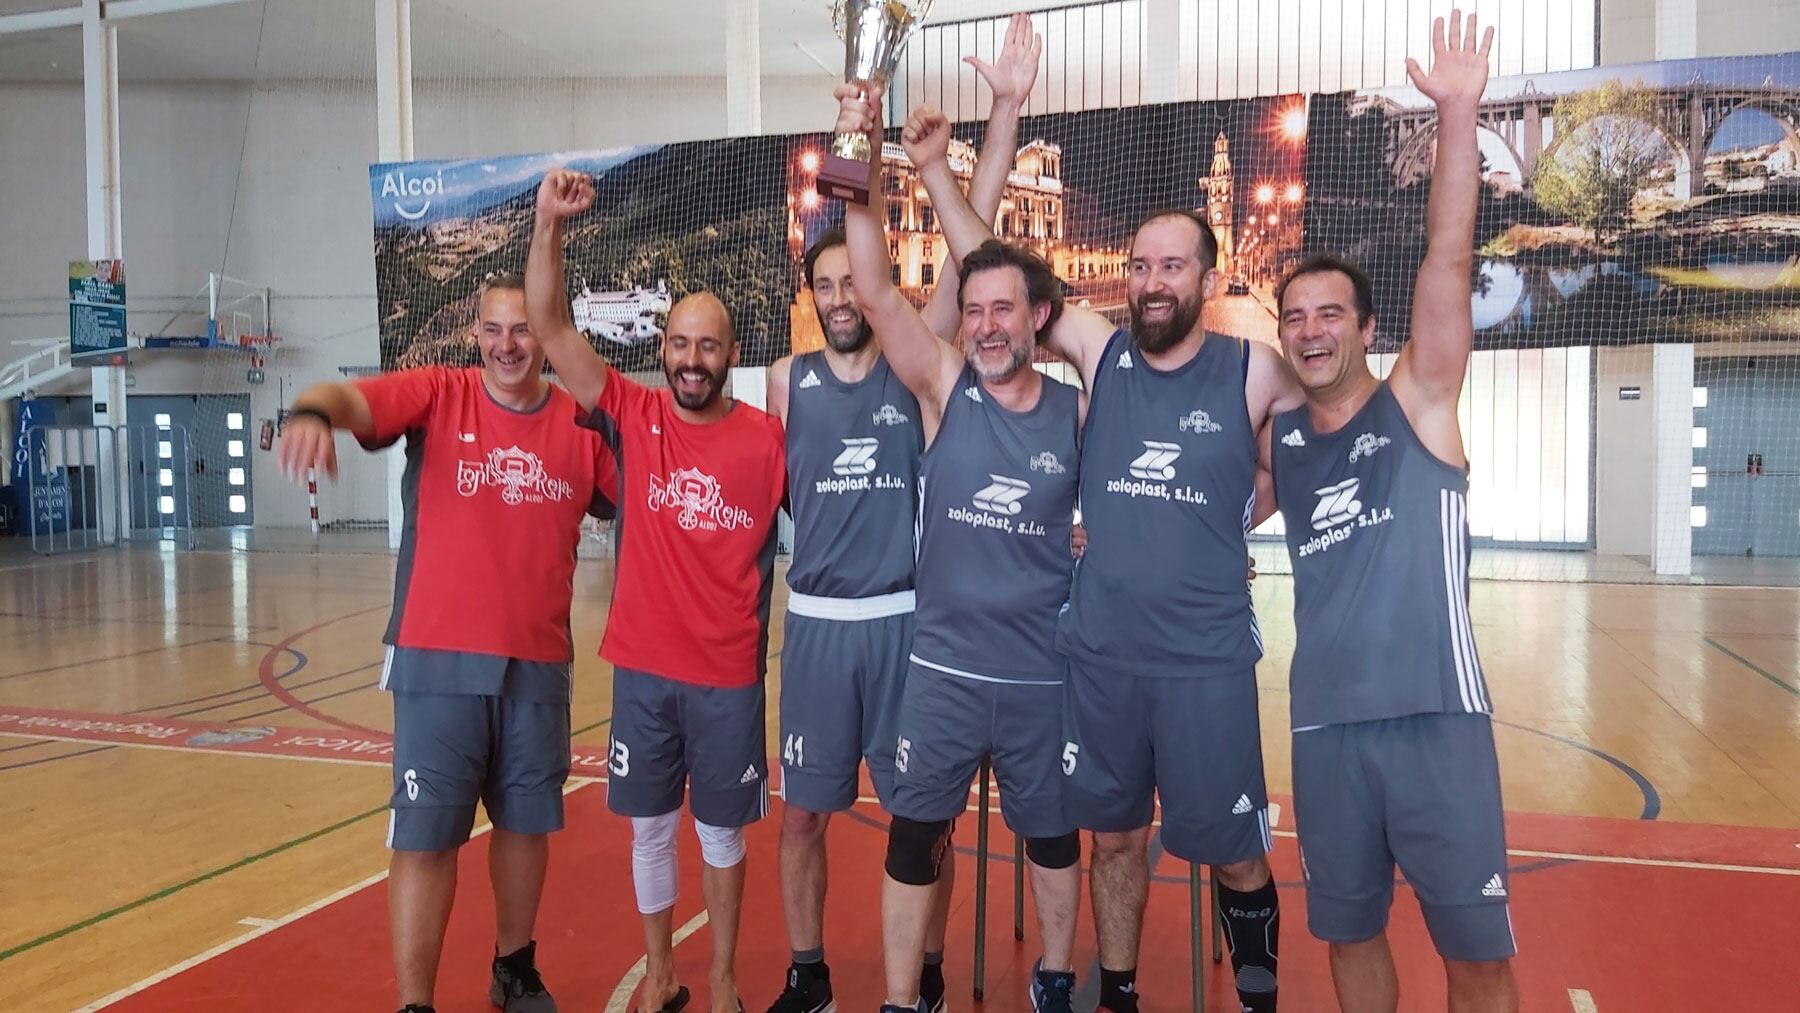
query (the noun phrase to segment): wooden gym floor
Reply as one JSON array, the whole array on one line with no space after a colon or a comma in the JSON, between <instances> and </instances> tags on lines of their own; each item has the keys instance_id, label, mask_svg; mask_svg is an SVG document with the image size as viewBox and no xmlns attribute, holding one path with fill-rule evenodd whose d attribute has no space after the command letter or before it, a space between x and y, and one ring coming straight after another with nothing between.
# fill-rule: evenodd
<instances>
[{"instance_id":1,"label":"wooden gym floor","mask_svg":"<svg viewBox=\"0 0 1800 1013\"><path fill-rule=\"evenodd\" d=\"M394 563L381 552L180 552L146 546L39 560L12 546L0 551L0 794L12 816L0 830L0 1010L392 1009L383 877L389 700L376 687ZM1800 600L1788 589L1478 581L1472 611L1497 713L1526 1010L1792 1010L1800 987L1791 956L1800 903ZM540 932L540 963L564 1010L625 1010L641 945L628 871L628 828L603 806L609 668L594 656L610 591L610 563L584 560L577 578L576 778L569 795L569 828L557 837ZM1269 653L1259 673L1270 789L1282 799L1274 864L1283 889L1282 1008L1332 1010L1325 948L1307 935L1290 811L1285 669L1293 641L1289 579L1264 574L1253 587ZM833 823L828 941L843 1010L873 1009L878 1000L881 810L867 803ZM787 961L775 870L776 812L754 830L739 974L749 1008L771 1001ZM437 1003L445 1013L483 1011L492 914L485 887L484 837L467 848ZM1166 856L1158 862L1141 982L1147 1010L1188 1009L1187 869ZM995 819L984 1009L1020 1011L1034 946L1012 940L1011 840ZM1392 926L1407 1009L1442 1008L1442 980L1411 895L1399 891ZM956 1009L970 1001L974 817L957 828L961 861L947 970ZM687 934L704 929L695 841L684 831L679 922ZM685 981L705 985L704 931L676 949ZM1229 976L1208 964L1208 1009L1228 1009ZM1077 963L1092 995L1092 935L1084 912Z\"/></svg>"}]
</instances>

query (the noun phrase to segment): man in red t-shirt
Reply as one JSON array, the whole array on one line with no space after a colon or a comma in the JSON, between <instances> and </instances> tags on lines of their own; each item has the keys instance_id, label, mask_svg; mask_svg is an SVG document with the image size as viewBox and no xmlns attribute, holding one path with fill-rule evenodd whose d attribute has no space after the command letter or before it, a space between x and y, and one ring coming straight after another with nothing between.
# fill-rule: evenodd
<instances>
[{"instance_id":1,"label":"man in red t-shirt","mask_svg":"<svg viewBox=\"0 0 1800 1013\"><path fill-rule=\"evenodd\" d=\"M764 664L779 505L784 497L785 465L783 429L772 416L722 395L739 350L730 313L711 293L690 294L671 310L661 351L668 390L650 390L611 370L572 324L562 256L562 221L593 206L593 182L583 174L561 169L550 171L540 188L527 272L529 319L553 366L582 409L581 424L601 432L621 464L619 538L613 603L600 651L614 666L612 739L607 800L612 811L633 818L633 877L645 928L647 972L637 1008L648 1013L681 1007L689 996L676 980L672 960L672 910L676 896L676 829L685 788L705 859L703 885L714 943L710 1001L715 1013L739 1011L734 962L745 867L742 828L767 813Z\"/></svg>"},{"instance_id":2,"label":"man in red t-shirt","mask_svg":"<svg viewBox=\"0 0 1800 1013\"><path fill-rule=\"evenodd\" d=\"M402 1013L428 1013L455 888L457 851L470 836L478 800L493 822L489 869L496 902L497 942L489 999L509 1013L554 1013L556 1008L535 967L534 924L548 860L548 833L563 827L563 786L570 771L570 606L583 512L611 516L618 468L599 435L572 424L573 398L543 378L543 352L528 328L522 279L515 274L491 280L480 294L477 329L482 368L404 370L350 383L315 384L296 399L282 434L278 460L285 474L302 481L309 467L336 476L333 429L349 429L366 449L379 449L407 436L403 499L405 515L382 683L394 696L394 785L388 843L393 850L389 888L392 943Z\"/></svg>"}]
</instances>

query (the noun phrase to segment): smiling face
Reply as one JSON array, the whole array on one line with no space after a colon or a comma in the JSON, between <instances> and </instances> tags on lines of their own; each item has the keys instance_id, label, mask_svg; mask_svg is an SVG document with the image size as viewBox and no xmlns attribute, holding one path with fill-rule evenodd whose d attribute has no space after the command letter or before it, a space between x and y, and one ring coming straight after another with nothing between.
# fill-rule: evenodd
<instances>
[{"instance_id":1,"label":"smiling face","mask_svg":"<svg viewBox=\"0 0 1800 1013\"><path fill-rule=\"evenodd\" d=\"M1145 352L1156 353L1170 349L1194 331L1200 319L1213 265L1203 259L1202 252L1208 238L1200 225L1190 219L1173 215L1149 220L1137 231L1132 246L1127 293L1134 339Z\"/></svg>"},{"instance_id":2,"label":"smiling face","mask_svg":"<svg viewBox=\"0 0 1800 1013\"><path fill-rule=\"evenodd\" d=\"M491 287L481 295L477 319L477 342L487 383L497 396L524 399L537 392L544 364L542 349L530 331L526 317L524 291L506 287Z\"/></svg>"},{"instance_id":3,"label":"smiling face","mask_svg":"<svg viewBox=\"0 0 1800 1013\"><path fill-rule=\"evenodd\" d=\"M836 245L820 250L812 266L811 291L825 337L832 350L842 354L852 354L867 346L872 337L872 331L854 298L847 246Z\"/></svg>"},{"instance_id":4,"label":"smiling face","mask_svg":"<svg viewBox=\"0 0 1800 1013\"><path fill-rule=\"evenodd\" d=\"M677 404L688 411L699 412L708 410L720 401L730 368L737 364L739 352L728 313L716 298L701 293L685 298L670 311L662 349L663 368Z\"/></svg>"},{"instance_id":5,"label":"smiling face","mask_svg":"<svg viewBox=\"0 0 1800 1013\"><path fill-rule=\"evenodd\" d=\"M1029 366L1036 344L1036 333L1049 314L1049 305L1032 306L1024 270L1009 264L971 272L963 288L960 332L966 359L982 379L991 382L1004 382Z\"/></svg>"},{"instance_id":6,"label":"smiling face","mask_svg":"<svg viewBox=\"0 0 1800 1013\"><path fill-rule=\"evenodd\" d=\"M1347 381L1369 374L1366 355L1374 336L1376 321L1372 315L1360 321L1356 288L1349 276L1340 270L1327 269L1298 274L1289 280L1281 294L1279 334L1283 351L1308 393L1334 391Z\"/></svg>"}]
</instances>

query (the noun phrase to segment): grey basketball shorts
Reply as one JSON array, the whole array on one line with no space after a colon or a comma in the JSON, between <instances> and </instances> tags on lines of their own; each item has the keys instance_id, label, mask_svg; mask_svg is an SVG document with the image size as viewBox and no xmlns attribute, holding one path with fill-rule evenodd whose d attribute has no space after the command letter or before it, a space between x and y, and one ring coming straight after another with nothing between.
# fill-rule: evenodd
<instances>
[{"instance_id":1,"label":"grey basketball shorts","mask_svg":"<svg viewBox=\"0 0 1800 1013\"><path fill-rule=\"evenodd\" d=\"M1161 839L1169 854L1193 863L1228 864L1260 857L1272 849L1254 668L1223 675L1186 677L1149 677L1096 668L1071 658L1064 690L1064 799L1071 819L1083 830L1125 832L1151 825L1159 795L1162 807Z\"/></svg>"},{"instance_id":2,"label":"grey basketball shorts","mask_svg":"<svg viewBox=\"0 0 1800 1013\"><path fill-rule=\"evenodd\" d=\"M878 799L887 807L892 797L897 723L915 622L912 613L870 619L840 620L816 618L787 613L781 657L780 726L781 796L786 803L811 812L826 813L847 810L858 798L858 764L866 762Z\"/></svg>"},{"instance_id":3,"label":"grey basketball shorts","mask_svg":"<svg viewBox=\"0 0 1800 1013\"><path fill-rule=\"evenodd\" d=\"M970 787L984 758L991 758L1004 823L1018 836L1044 838L1062 836L1075 829L1063 811L1060 766L1062 693L1060 685L985 681L949 675L914 662L907 677L898 722L891 814L922 822L956 819L970 803Z\"/></svg>"},{"instance_id":4,"label":"grey basketball shorts","mask_svg":"<svg viewBox=\"0 0 1800 1013\"><path fill-rule=\"evenodd\" d=\"M1509 884L1500 782L1490 718L1484 714L1434 713L1384 720L1325 726L1293 735L1293 771L1297 828L1306 883L1309 928L1316 937L1331 942L1355 942L1371 938L1385 929L1394 891L1396 863L1419 899L1426 923L1440 956L1456 961L1490 961L1508 958L1517 951L1509 917Z\"/></svg>"},{"instance_id":5,"label":"grey basketball shorts","mask_svg":"<svg viewBox=\"0 0 1800 1013\"><path fill-rule=\"evenodd\" d=\"M524 834L542 834L564 827L563 787L570 772L570 705L502 696L397 691L392 694L394 706L393 787L388 846L397 851L440 851L458 847L469 839L479 801L496 828Z\"/></svg>"},{"instance_id":6,"label":"grey basketball shorts","mask_svg":"<svg viewBox=\"0 0 1800 1013\"><path fill-rule=\"evenodd\" d=\"M768 810L764 684L760 681L748 687L724 688L697 685L623 668L614 668L607 801L612 812L629 817L660 816L680 809L685 793L695 820L719 827L740 827L758 821Z\"/></svg>"}]
</instances>

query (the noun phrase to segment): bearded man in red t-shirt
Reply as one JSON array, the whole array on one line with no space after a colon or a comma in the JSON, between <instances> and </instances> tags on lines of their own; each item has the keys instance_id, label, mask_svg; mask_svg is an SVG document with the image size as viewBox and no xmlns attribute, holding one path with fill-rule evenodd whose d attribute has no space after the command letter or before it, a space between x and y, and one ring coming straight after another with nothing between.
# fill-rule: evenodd
<instances>
[{"instance_id":1,"label":"bearded man in red t-shirt","mask_svg":"<svg viewBox=\"0 0 1800 1013\"><path fill-rule=\"evenodd\" d=\"M685 792L705 859L703 886L714 943L709 1002L715 1013L739 1011L734 962L745 869L742 829L768 811L764 677L778 510L785 494L785 453L782 426L773 416L723 395L739 353L731 312L711 293L690 294L671 309L660 353L669 389L649 389L610 369L572 324L562 254L562 221L591 209L595 195L591 178L562 168L549 173L540 188L526 276L530 322L554 368L582 409L581 424L601 432L620 464L618 545L613 604L599 652L614 665L612 737L608 807L632 819L634 883L645 929L647 970L638 1009L650 1013L685 1006L689 994L674 978L671 912L676 898L676 829Z\"/></svg>"},{"instance_id":2,"label":"bearded man in red t-shirt","mask_svg":"<svg viewBox=\"0 0 1800 1013\"><path fill-rule=\"evenodd\" d=\"M346 429L371 451L407 438L402 496L405 516L381 686L393 692L394 732L389 901L393 952L402 1013L428 1013L456 882L456 852L469 838L479 801L491 819L490 874L496 902L497 940L489 999L509 1013L554 1013L555 1006L536 969L532 932L548 861L548 833L563 827L563 786L570 771L571 598L583 512L611 516L618 468L599 435L572 424L575 401L543 377L544 355L528 326L523 281L515 274L489 280L480 294L477 327L480 369L411 368L349 383L318 383L297 396L283 430L278 462L286 475L301 482L309 468L336 477L334 429Z\"/></svg>"}]
</instances>

